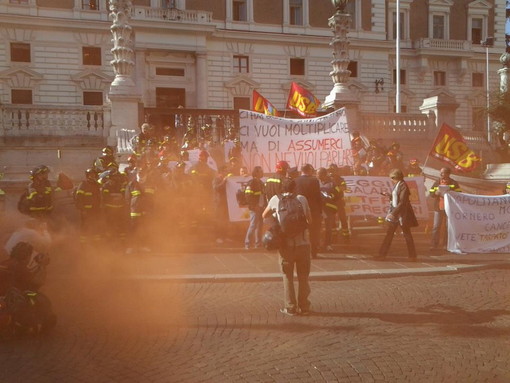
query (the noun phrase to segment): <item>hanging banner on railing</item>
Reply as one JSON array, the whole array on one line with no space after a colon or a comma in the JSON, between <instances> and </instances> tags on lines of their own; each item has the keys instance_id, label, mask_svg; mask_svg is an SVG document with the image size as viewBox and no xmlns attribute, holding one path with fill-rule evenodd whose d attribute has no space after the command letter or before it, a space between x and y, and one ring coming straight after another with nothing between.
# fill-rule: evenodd
<instances>
[{"instance_id":1,"label":"hanging banner on railing","mask_svg":"<svg viewBox=\"0 0 510 383\"><path fill-rule=\"evenodd\" d=\"M256 166L261 166L266 173L274 172L276 163L280 161L287 161L291 167L295 166L299 168L306 163L311 164L314 168L327 167L332 163L342 166L352 166L353 162L349 131L344 108L342 108L324 116L307 119L289 119L265 115L257 112L240 110L240 139L242 147L243 164L251 170Z\"/></svg>"},{"instance_id":2,"label":"hanging banner on railing","mask_svg":"<svg viewBox=\"0 0 510 383\"><path fill-rule=\"evenodd\" d=\"M458 253L510 253L510 195L492 196L483 196L451 191L445 194L445 211L448 217L448 251Z\"/></svg>"},{"instance_id":3,"label":"hanging banner on railing","mask_svg":"<svg viewBox=\"0 0 510 383\"><path fill-rule=\"evenodd\" d=\"M350 216L385 217L389 206L389 198L380 194L381 193L391 192L393 185L391 181L388 177L356 176L346 176L347 189L345 193L346 213ZM245 177L236 176L228 178L226 187L230 221L235 222L249 220L249 212L247 208L238 206L236 198L236 192L247 184L251 177ZM411 194L410 199L414 209L416 217L420 220L428 220L428 213L426 197L426 190L423 177L412 177L405 179L410 189Z\"/></svg>"}]
</instances>

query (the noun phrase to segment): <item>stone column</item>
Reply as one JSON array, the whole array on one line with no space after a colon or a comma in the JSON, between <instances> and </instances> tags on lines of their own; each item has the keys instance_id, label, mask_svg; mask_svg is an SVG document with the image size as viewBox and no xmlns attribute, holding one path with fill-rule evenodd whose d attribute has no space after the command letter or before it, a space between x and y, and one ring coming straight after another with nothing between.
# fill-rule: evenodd
<instances>
[{"instance_id":1,"label":"stone column","mask_svg":"<svg viewBox=\"0 0 510 383\"><path fill-rule=\"evenodd\" d=\"M131 0L109 0L109 7L112 24L110 28L112 35L113 48L111 49L114 59L110 62L115 73L115 77L110 87L109 98L111 102L111 112L112 124L108 140L108 144L113 145L117 145L117 133L119 129L137 130L138 125L138 106L141 98L132 76L135 64L134 59L134 51L133 32L132 28L129 24L131 8Z\"/></svg>"},{"instance_id":2,"label":"stone column","mask_svg":"<svg viewBox=\"0 0 510 383\"><path fill-rule=\"evenodd\" d=\"M208 98L207 91L208 93L207 82L207 57L206 53L198 52L196 54L196 88L197 96L196 94L197 104L197 108L201 109L205 109L209 106L207 102Z\"/></svg>"},{"instance_id":3,"label":"stone column","mask_svg":"<svg viewBox=\"0 0 510 383\"><path fill-rule=\"evenodd\" d=\"M333 59L331 62L333 69L330 73L334 85L329 95L327 96L323 105L324 108L332 107L336 109L343 107L346 109L347 120L352 130L356 130L358 125L358 120L359 100L356 94L349 89L348 83L351 72L347 68L350 61L348 52L349 42L347 35L351 19L351 15L343 12L347 1L332 1L337 9L334 15L327 20L334 36L329 44L333 47Z\"/></svg>"}]
</instances>

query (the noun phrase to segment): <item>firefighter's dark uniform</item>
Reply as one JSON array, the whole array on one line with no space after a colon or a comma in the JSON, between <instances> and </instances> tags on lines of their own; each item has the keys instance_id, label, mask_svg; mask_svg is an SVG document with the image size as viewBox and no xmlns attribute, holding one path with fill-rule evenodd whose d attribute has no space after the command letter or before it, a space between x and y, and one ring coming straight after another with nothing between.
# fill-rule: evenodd
<instances>
[{"instance_id":1,"label":"firefighter's dark uniform","mask_svg":"<svg viewBox=\"0 0 510 383\"><path fill-rule=\"evenodd\" d=\"M75 206L80 212L81 223L80 242L85 243L98 242L101 238L101 232L102 232L100 211L101 207L101 192L99 182L92 180L86 180L81 182L75 192Z\"/></svg>"},{"instance_id":2,"label":"firefighter's dark uniform","mask_svg":"<svg viewBox=\"0 0 510 383\"><path fill-rule=\"evenodd\" d=\"M338 205L339 193L337 188L334 184L332 180L328 182L321 182L322 208L324 214L325 232L324 245L326 250L332 250L331 246L332 242L332 236L336 220L336 216L338 212Z\"/></svg>"},{"instance_id":3,"label":"firefighter's dark uniform","mask_svg":"<svg viewBox=\"0 0 510 383\"><path fill-rule=\"evenodd\" d=\"M127 183L127 177L123 174L117 171L109 171L110 174L101 179L101 203L106 225L105 232L111 242L120 241L124 240L126 235L127 215L126 203L124 195Z\"/></svg>"},{"instance_id":4,"label":"firefighter's dark uniform","mask_svg":"<svg viewBox=\"0 0 510 383\"><path fill-rule=\"evenodd\" d=\"M150 217L154 210L154 203L156 188L153 177L149 176L143 182L136 180L130 181L126 188L125 195L126 203L129 209L130 221L130 236L129 240L131 249L132 248L137 246L143 249L148 249L147 245L149 241L148 235L150 234L148 227Z\"/></svg>"},{"instance_id":5,"label":"firefighter's dark uniform","mask_svg":"<svg viewBox=\"0 0 510 383\"><path fill-rule=\"evenodd\" d=\"M114 166L118 168L118 164L116 163L115 158L113 155L103 155L101 156L96 158L93 164L93 168L99 173L101 173L107 170L111 167Z\"/></svg>"},{"instance_id":6,"label":"firefighter's dark uniform","mask_svg":"<svg viewBox=\"0 0 510 383\"><path fill-rule=\"evenodd\" d=\"M347 216L346 214L345 205L344 193L347 187L346 182L344 178L338 175L334 175L332 178L335 190L338 197L336 198L337 212L338 218L340 223L339 227L341 236L344 238L348 238L350 235Z\"/></svg>"},{"instance_id":7,"label":"firefighter's dark uniform","mask_svg":"<svg viewBox=\"0 0 510 383\"><path fill-rule=\"evenodd\" d=\"M28 208L28 215L34 218L47 219L49 218L53 209L53 189L49 181L45 180L39 181L34 181L29 184L27 192L26 200Z\"/></svg>"},{"instance_id":8,"label":"firefighter's dark uniform","mask_svg":"<svg viewBox=\"0 0 510 383\"><path fill-rule=\"evenodd\" d=\"M266 179L264 190L266 201L269 201L274 195L281 194L282 190L282 184L283 182L287 177L280 173L274 173L276 174Z\"/></svg>"}]
</instances>

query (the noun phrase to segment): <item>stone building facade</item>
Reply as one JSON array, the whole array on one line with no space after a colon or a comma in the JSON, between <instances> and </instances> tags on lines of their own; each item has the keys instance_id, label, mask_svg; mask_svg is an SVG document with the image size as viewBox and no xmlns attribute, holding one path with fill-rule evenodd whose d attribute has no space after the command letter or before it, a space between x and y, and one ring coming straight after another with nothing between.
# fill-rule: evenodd
<instances>
[{"instance_id":1,"label":"stone building facade","mask_svg":"<svg viewBox=\"0 0 510 383\"><path fill-rule=\"evenodd\" d=\"M135 98L143 121L143 108L206 108L227 109L250 108L252 91L256 90L273 103L277 109L284 111L291 82L297 82L324 100L334 85L330 77L332 54L331 42L332 34L327 20L335 12L330 0L133 0L129 22L133 30ZM41 135L94 136L109 137L111 124L110 86L113 79L110 22L107 0L0 0L0 105L1 117L0 136ZM499 82L499 57L505 49L505 2L501 0L399 0L401 19L401 110L405 113L419 113L425 99L441 95L455 105L455 125L466 131L484 131L487 90L486 53L489 59L489 89L497 90ZM346 8L352 15L349 52L351 76L348 86L360 101L359 110L363 113L392 113L395 109L395 43L396 1L351 0ZM494 36L494 46L486 48L479 43Z\"/></svg>"}]
</instances>

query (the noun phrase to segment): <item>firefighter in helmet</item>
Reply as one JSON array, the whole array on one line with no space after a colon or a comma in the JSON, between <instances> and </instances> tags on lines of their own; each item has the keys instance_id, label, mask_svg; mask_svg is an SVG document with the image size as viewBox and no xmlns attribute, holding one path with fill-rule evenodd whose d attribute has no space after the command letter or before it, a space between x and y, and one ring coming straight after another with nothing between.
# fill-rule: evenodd
<instances>
[{"instance_id":1,"label":"firefighter in helmet","mask_svg":"<svg viewBox=\"0 0 510 383\"><path fill-rule=\"evenodd\" d=\"M275 174L267 179L265 183L265 191L266 201L269 201L273 196L277 194L281 194L283 180L289 177L287 174L290 168L289 164L285 161L277 161L275 168Z\"/></svg>"},{"instance_id":2,"label":"firefighter in helmet","mask_svg":"<svg viewBox=\"0 0 510 383\"><path fill-rule=\"evenodd\" d=\"M85 178L78 186L74 195L75 206L79 210L81 222L80 229L80 242L89 244L100 240L100 236L101 230L100 225L101 221L100 212L100 203L101 201L100 186L98 182L98 173L94 168L90 168L85 171Z\"/></svg>"},{"instance_id":3,"label":"firefighter in helmet","mask_svg":"<svg viewBox=\"0 0 510 383\"><path fill-rule=\"evenodd\" d=\"M30 178L31 180L25 193L24 192L25 197L20 199L20 205L25 206L19 209L34 218L39 218L45 220L49 218L53 209L53 189L48 179L49 167L42 165L35 168L30 171Z\"/></svg>"}]
</instances>

